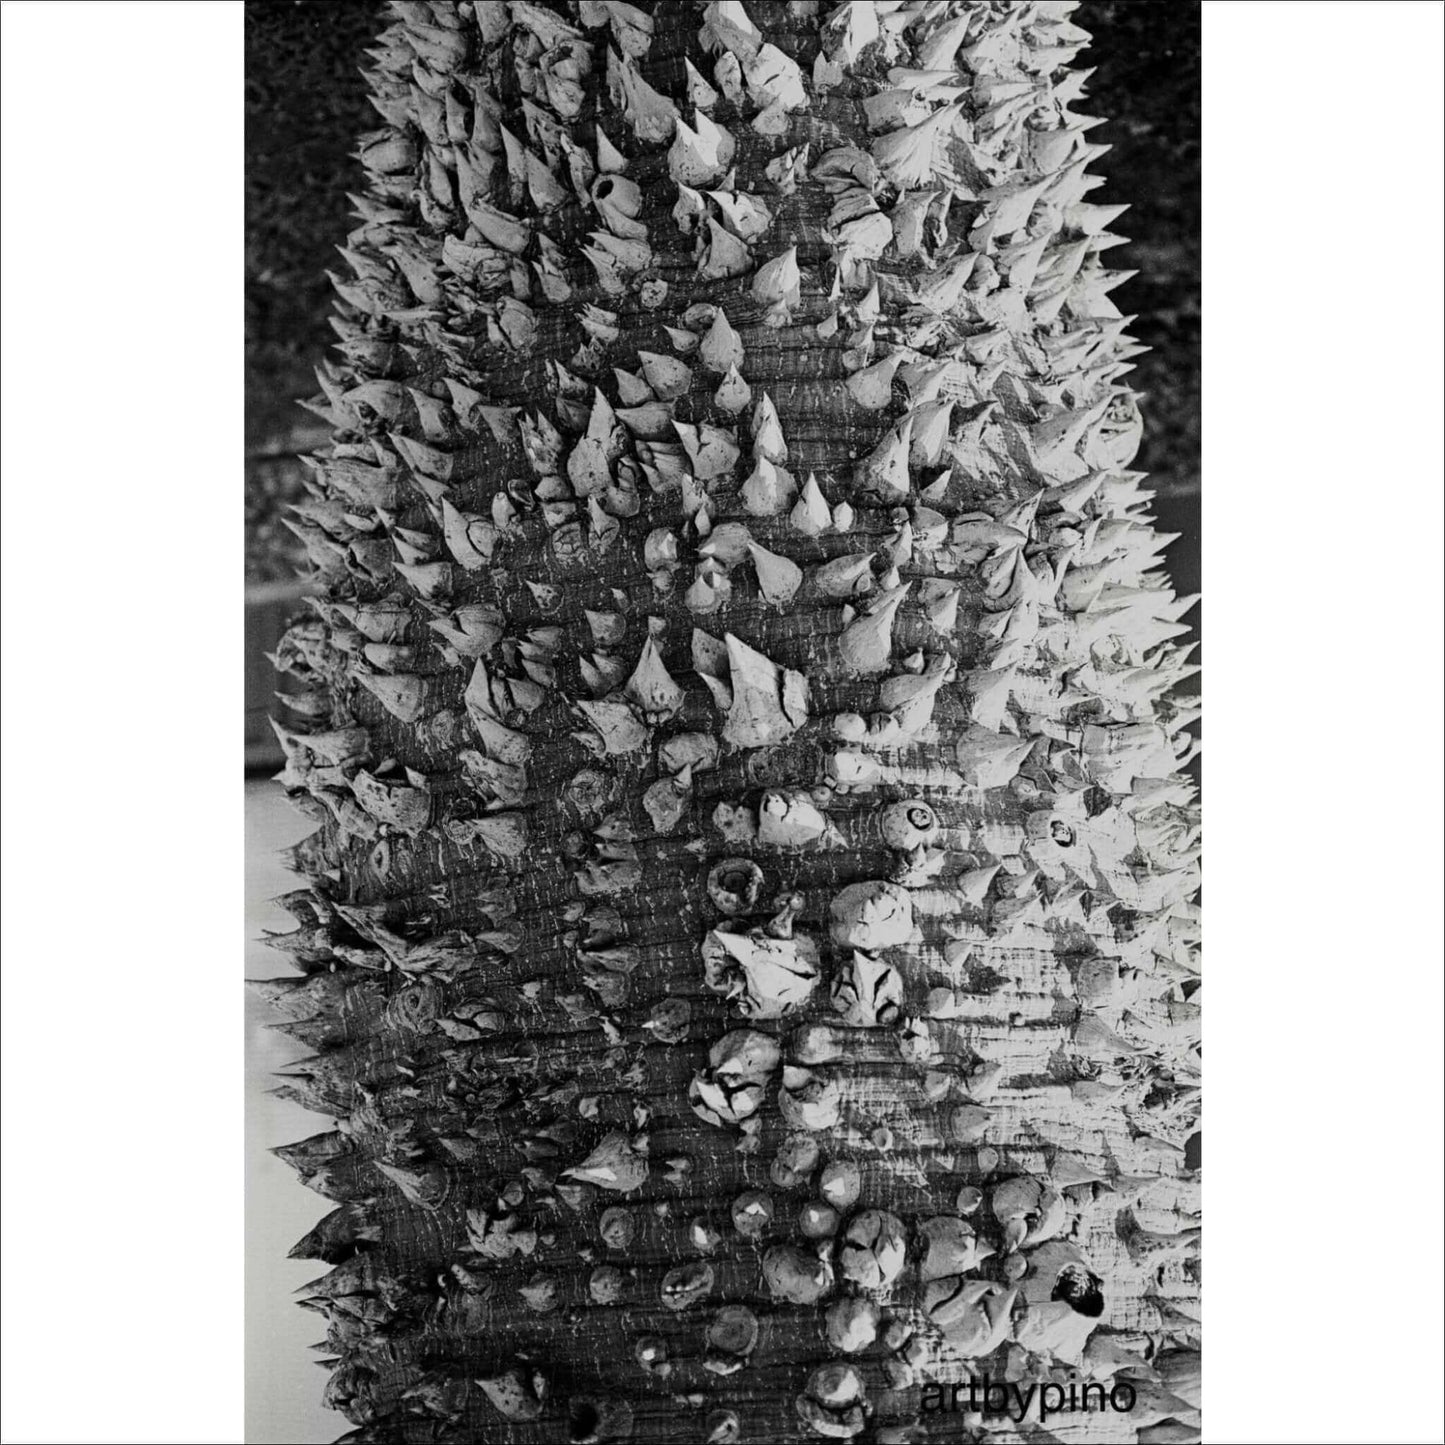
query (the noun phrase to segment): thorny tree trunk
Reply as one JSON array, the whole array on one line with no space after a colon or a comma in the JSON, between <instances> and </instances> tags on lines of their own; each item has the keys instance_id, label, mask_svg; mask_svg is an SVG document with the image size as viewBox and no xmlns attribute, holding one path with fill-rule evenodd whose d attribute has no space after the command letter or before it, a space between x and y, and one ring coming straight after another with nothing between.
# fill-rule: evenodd
<instances>
[{"instance_id":1,"label":"thorny tree trunk","mask_svg":"<svg viewBox=\"0 0 1445 1445\"><path fill-rule=\"evenodd\" d=\"M1062 1440L1197 1437L1197 1181L1183 1150L1197 1118L1196 808L1178 764L1190 744L1170 689L1190 670L1140 475L1128 469L1140 430L1107 251L1119 208L1096 205L1071 3L921 0L862 3L396 3L369 77L384 126L361 140L367 171L318 407L337 433L296 522L325 586L318 617L291 628L277 661L308 684L287 727L285 785L321 826L296 852L311 886L287 900L302 926L283 940L302 976L262 986L315 1053L282 1088L338 1125L280 1152L336 1207L295 1250L333 1265L307 1301L329 1320L330 1399L369 1441L960 1439L986 1422L934 1411L954 1381L1129 1383L1132 1412L1054 1413L1045 1428Z\"/></svg>"}]
</instances>

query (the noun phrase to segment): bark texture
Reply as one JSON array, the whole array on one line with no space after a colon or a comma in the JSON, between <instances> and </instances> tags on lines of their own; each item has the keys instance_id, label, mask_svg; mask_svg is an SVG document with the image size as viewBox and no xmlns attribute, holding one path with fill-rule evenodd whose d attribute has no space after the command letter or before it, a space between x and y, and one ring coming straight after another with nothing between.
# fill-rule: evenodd
<instances>
[{"instance_id":1,"label":"bark texture","mask_svg":"<svg viewBox=\"0 0 1445 1445\"><path fill-rule=\"evenodd\" d=\"M1140 434L1124 326L1103 261L1120 208L1096 206L1072 3L478 3L395 3L368 76L383 125L360 142L369 181L337 280L339 359L322 367L316 408L336 431L295 520L325 591L276 656L304 685L282 727L286 787L320 827L297 851L295 978L260 984L315 1053L281 1087L337 1125L280 1152L336 1207L295 1250L332 1265L305 1302L327 1318L331 1401L367 1440L524 1442L1038 1438L1038 1424L930 1412L954 1381L1129 1383L1132 1411L1055 1414L1053 1439L1197 1438L1197 1179L1184 1154L1197 1120L1196 813L1174 685L1191 670L1141 475L1128 469Z\"/></svg>"}]
</instances>

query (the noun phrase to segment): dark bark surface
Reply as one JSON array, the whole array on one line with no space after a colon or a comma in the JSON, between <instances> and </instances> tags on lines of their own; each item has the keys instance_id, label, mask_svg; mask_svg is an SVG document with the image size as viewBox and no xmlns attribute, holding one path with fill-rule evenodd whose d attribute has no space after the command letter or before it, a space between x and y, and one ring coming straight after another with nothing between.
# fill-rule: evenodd
<instances>
[{"instance_id":1,"label":"dark bark surface","mask_svg":"<svg viewBox=\"0 0 1445 1445\"><path fill-rule=\"evenodd\" d=\"M320 825L300 849L293 980L262 986L316 1053L283 1087L338 1126L283 1152L336 1208L297 1249L335 1266L314 1290L337 1362L329 1396L372 1440L926 1439L928 1388L985 1373L1021 1384L1127 1380L1145 1407L1131 1416L1058 1416L1059 1439L1127 1439L1163 1421L1182 1439L1196 1429L1197 1181L1183 1154L1197 1114L1195 811L1184 759L1182 601L1167 584L1134 457L1140 427L1106 253L1112 216L1091 194L1089 127L1070 69L1083 38L1062 4L854 6L852 28L809 5L396 5L370 80L383 123L361 139L368 180L338 286L341 359L324 366L316 409L335 431L297 522L325 596L281 644L279 665L304 686L283 729L287 787Z\"/></svg>"}]
</instances>

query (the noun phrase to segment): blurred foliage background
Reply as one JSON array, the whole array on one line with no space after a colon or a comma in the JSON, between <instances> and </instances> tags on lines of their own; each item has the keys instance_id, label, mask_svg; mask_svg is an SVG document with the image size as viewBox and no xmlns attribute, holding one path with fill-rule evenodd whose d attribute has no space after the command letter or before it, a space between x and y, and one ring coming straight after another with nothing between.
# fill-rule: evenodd
<instances>
[{"instance_id":1,"label":"blurred foliage background","mask_svg":"<svg viewBox=\"0 0 1445 1445\"><path fill-rule=\"evenodd\" d=\"M245 324L246 574L248 582L288 579L300 550L279 522L281 507L298 485L294 453L308 449L321 426L294 402L316 391L312 369L335 338L326 322L331 298L327 271L340 263L335 249L352 225L346 193L360 187L361 170L350 154L358 134L379 122L367 101L360 72L366 48L380 28L380 5L332 0L247 0L245 7Z\"/></svg>"},{"instance_id":2,"label":"blurred foliage background","mask_svg":"<svg viewBox=\"0 0 1445 1445\"><path fill-rule=\"evenodd\" d=\"M1123 311L1138 314L1131 332L1154 351L1139 358L1135 382L1144 393L1145 441L1138 465L1151 472L1160 494L1161 519L1168 530L1186 532L1171 554L1176 579L1184 591L1198 591L1198 518L1200 483L1200 5L1158 0L1086 0L1074 18L1095 37L1083 60L1097 68L1087 88L1089 112L1109 118L1089 136L1114 147L1095 167L1106 179L1101 200L1132 205L1115 228L1132 242L1110 254L1114 264L1140 273L1113 295Z\"/></svg>"}]
</instances>

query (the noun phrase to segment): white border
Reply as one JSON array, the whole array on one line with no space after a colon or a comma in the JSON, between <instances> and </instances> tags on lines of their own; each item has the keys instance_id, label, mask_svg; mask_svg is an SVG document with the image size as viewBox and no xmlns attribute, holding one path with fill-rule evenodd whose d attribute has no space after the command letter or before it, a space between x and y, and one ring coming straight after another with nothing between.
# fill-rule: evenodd
<instances>
[{"instance_id":1,"label":"white border","mask_svg":"<svg viewBox=\"0 0 1445 1445\"><path fill-rule=\"evenodd\" d=\"M3 559L4 1193L3 1439L12 1442L209 1442L241 1439L242 1001L236 982L241 941L242 509L242 5L107 3L6 3L0 13L3 174Z\"/></svg>"},{"instance_id":2,"label":"white border","mask_svg":"<svg viewBox=\"0 0 1445 1445\"><path fill-rule=\"evenodd\" d=\"M1205 637L1205 1427L1209 1442L1438 1442L1440 1401L1441 637L1441 8L1437 3L1225 3L1204 5L1204 339L1203 576Z\"/></svg>"},{"instance_id":3,"label":"white border","mask_svg":"<svg viewBox=\"0 0 1445 1445\"><path fill-rule=\"evenodd\" d=\"M3 513L4 793L4 1441L225 1441L241 1439L241 1200L240 807L241 7L238 3L8 3L3 7ZM1265 3L1205 5L1205 587L1208 597L1206 1426L1210 1441L1439 1441L1440 1128L1441 95L1442 7L1434 3Z\"/></svg>"}]
</instances>

